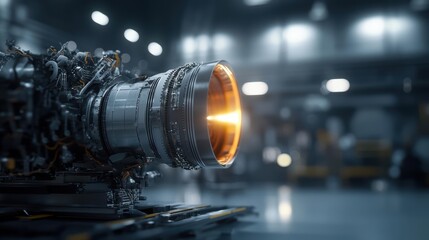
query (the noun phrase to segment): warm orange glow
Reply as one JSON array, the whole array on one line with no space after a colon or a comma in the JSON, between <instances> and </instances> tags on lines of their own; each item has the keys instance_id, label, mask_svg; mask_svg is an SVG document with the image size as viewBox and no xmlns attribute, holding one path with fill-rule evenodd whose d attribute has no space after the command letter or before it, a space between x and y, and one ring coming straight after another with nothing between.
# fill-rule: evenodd
<instances>
[{"instance_id":1,"label":"warm orange glow","mask_svg":"<svg viewBox=\"0 0 429 240\"><path fill-rule=\"evenodd\" d=\"M228 165L232 162L237 152L241 133L241 108L238 88L235 77L230 69L222 64L218 64L215 68L209 84L209 88L207 108L207 119L211 145L218 162L223 165Z\"/></svg>"},{"instance_id":2,"label":"warm orange glow","mask_svg":"<svg viewBox=\"0 0 429 240\"><path fill-rule=\"evenodd\" d=\"M240 120L239 112L232 112L234 113L220 114L212 116L207 116L207 120L211 121L215 121L225 123L233 124L237 124L241 121Z\"/></svg>"}]
</instances>

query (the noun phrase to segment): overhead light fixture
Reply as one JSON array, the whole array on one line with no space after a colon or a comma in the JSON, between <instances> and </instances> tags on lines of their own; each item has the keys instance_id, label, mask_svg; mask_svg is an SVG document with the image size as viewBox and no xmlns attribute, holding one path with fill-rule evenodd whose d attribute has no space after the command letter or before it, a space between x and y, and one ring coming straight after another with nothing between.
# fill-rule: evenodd
<instances>
[{"instance_id":1,"label":"overhead light fixture","mask_svg":"<svg viewBox=\"0 0 429 240\"><path fill-rule=\"evenodd\" d=\"M126 29L124 32L124 36L128 41L133 42L137 42L139 40L139 36L138 32L132 29Z\"/></svg>"},{"instance_id":2,"label":"overhead light fixture","mask_svg":"<svg viewBox=\"0 0 429 240\"><path fill-rule=\"evenodd\" d=\"M192 57L193 54L196 48L196 42L194 38L190 36L184 38L182 44L183 44L182 46L184 55L186 55L188 57Z\"/></svg>"},{"instance_id":3,"label":"overhead light fixture","mask_svg":"<svg viewBox=\"0 0 429 240\"><path fill-rule=\"evenodd\" d=\"M155 42L151 42L150 44L149 42L148 49L149 53L150 53L154 56L158 56L162 54L163 50L162 46L159 44Z\"/></svg>"},{"instance_id":4,"label":"overhead light fixture","mask_svg":"<svg viewBox=\"0 0 429 240\"><path fill-rule=\"evenodd\" d=\"M270 2L270 0L244 0L244 3L248 6L255 6L264 5Z\"/></svg>"},{"instance_id":5,"label":"overhead light fixture","mask_svg":"<svg viewBox=\"0 0 429 240\"><path fill-rule=\"evenodd\" d=\"M343 78L340 78L336 79L331 79L327 81L326 80L325 87L328 92L332 92L336 93L341 92L345 92L349 90L350 88L350 84L348 80Z\"/></svg>"},{"instance_id":6,"label":"overhead light fixture","mask_svg":"<svg viewBox=\"0 0 429 240\"><path fill-rule=\"evenodd\" d=\"M284 32L282 32L282 27L278 26L274 26L267 30L263 36L263 43L268 46L270 47L279 48L282 42L282 34L284 34Z\"/></svg>"},{"instance_id":7,"label":"overhead light fixture","mask_svg":"<svg viewBox=\"0 0 429 240\"><path fill-rule=\"evenodd\" d=\"M197 40L198 47L198 51L201 53L206 54L209 49L211 44L210 43L210 39L208 35L204 34L199 36L198 36L196 40Z\"/></svg>"},{"instance_id":8,"label":"overhead light fixture","mask_svg":"<svg viewBox=\"0 0 429 240\"><path fill-rule=\"evenodd\" d=\"M313 37L314 33L314 29L308 24L292 24L288 26L283 30L283 36L287 43L292 44L299 44L305 42L309 40Z\"/></svg>"},{"instance_id":9,"label":"overhead light fixture","mask_svg":"<svg viewBox=\"0 0 429 240\"><path fill-rule=\"evenodd\" d=\"M377 38L382 37L385 31L385 21L384 17L380 16L376 16L372 17L366 18L359 22L357 26L357 30L360 35L371 38Z\"/></svg>"},{"instance_id":10,"label":"overhead light fixture","mask_svg":"<svg viewBox=\"0 0 429 240\"><path fill-rule=\"evenodd\" d=\"M309 13L310 20L319 21L326 19L328 15L328 11L325 3L321 1L315 1Z\"/></svg>"},{"instance_id":11,"label":"overhead light fixture","mask_svg":"<svg viewBox=\"0 0 429 240\"><path fill-rule=\"evenodd\" d=\"M292 159L290 155L286 153L281 153L283 154L278 155L277 160L277 164L281 167L287 167L291 165L292 161Z\"/></svg>"},{"instance_id":12,"label":"overhead light fixture","mask_svg":"<svg viewBox=\"0 0 429 240\"><path fill-rule=\"evenodd\" d=\"M109 23L109 19L108 16L103 13L99 11L93 11L91 15L92 20L96 23L103 26L108 24Z\"/></svg>"},{"instance_id":13,"label":"overhead light fixture","mask_svg":"<svg viewBox=\"0 0 429 240\"><path fill-rule=\"evenodd\" d=\"M248 82L243 84L242 88L242 92L246 95L252 96L259 95L265 95L268 91L268 84L264 82L260 81L256 81L254 82Z\"/></svg>"},{"instance_id":14,"label":"overhead light fixture","mask_svg":"<svg viewBox=\"0 0 429 240\"><path fill-rule=\"evenodd\" d=\"M231 46L233 41L231 37L230 36L226 34L218 33L213 36L213 47L216 52L219 51L223 51L228 50Z\"/></svg>"}]
</instances>

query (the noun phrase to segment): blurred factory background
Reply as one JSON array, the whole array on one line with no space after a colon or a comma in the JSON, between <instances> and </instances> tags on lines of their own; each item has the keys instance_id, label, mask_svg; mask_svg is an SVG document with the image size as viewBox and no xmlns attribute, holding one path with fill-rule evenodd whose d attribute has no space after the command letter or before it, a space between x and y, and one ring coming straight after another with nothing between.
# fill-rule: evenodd
<instances>
[{"instance_id":1,"label":"blurred factory background","mask_svg":"<svg viewBox=\"0 0 429 240\"><path fill-rule=\"evenodd\" d=\"M340 219L335 227L348 215L367 213L359 220L363 223L367 218L388 222L378 233L370 220L372 237L379 240L381 236L407 237L399 231L390 230L391 235L385 235L384 230L401 226L400 222L390 222L386 218L404 218L410 226L420 226L415 236L421 236L423 217L429 215L424 203L429 199L425 189L429 186L429 0L258 0L110 1L44 0L40 1L0 0L0 43L13 38L23 48L37 53L70 40L69 47L100 54L105 50L120 50L123 66L139 74L153 74L192 61L228 60L235 70L241 90L244 116L242 141L239 155L234 165L227 170L186 171L159 166L163 177L161 183L187 183L183 191L153 190L152 199L162 198L183 201L191 203L224 201L239 204L259 204L265 220L281 223L296 223L307 217L317 223ZM250 193L243 194L244 202L238 197L227 198L241 188L252 189ZM205 189L226 189L232 189L230 193L214 194L204 195ZM346 211L367 200L369 206ZM350 189L369 192L354 196ZM343 229L338 236L347 237L348 232ZM326 210L317 212L315 205ZM334 190L347 192L342 195Z\"/></svg>"}]
</instances>

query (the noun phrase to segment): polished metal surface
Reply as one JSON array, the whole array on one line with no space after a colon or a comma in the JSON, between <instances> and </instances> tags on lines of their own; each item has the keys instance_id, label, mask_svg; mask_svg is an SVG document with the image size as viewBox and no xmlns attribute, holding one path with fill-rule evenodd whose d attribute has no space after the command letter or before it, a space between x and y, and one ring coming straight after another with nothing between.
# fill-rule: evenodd
<instances>
[{"instance_id":1,"label":"polished metal surface","mask_svg":"<svg viewBox=\"0 0 429 240\"><path fill-rule=\"evenodd\" d=\"M148 145L147 136L141 133L146 133L146 114L143 114L146 112L147 96L150 89L146 87L146 83L140 82L133 84L125 83L119 84L113 87L109 94L105 113L106 117L105 124L107 138L104 141L108 141L108 145L113 151L117 152L126 151L131 149L138 153L144 153L143 149L149 149L149 147L144 148L144 145ZM154 155L149 151L144 152L149 156Z\"/></svg>"},{"instance_id":2,"label":"polished metal surface","mask_svg":"<svg viewBox=\"0 0 429 240\"><path fill-rule=\"evenodd\" d=\"M206 203L216 205L254 205L259 215L240 220L245 226L235 228L232 232L228 233L232 239L366 239L388 240L398 239L427 239L429 232L427 225L429 221L429 208L427 204L429 200L429 191L409 191L403 192L392 190L382 192L369 190L329 190L321 188L297 189L285 185L269 184L259 184L255 185L247 184L231 186L199 186L195 184L188 184L184 186L160 186L148 189L147 194L149 201L174 201L190 203Z\"/></svg>"}]
</instances>

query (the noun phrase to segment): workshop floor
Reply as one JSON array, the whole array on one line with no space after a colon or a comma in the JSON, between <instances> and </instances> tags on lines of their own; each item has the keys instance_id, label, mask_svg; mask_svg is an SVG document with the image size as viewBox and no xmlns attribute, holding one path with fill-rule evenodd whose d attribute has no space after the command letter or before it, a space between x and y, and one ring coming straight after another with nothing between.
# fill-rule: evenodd
<instances>
[{"instance_id":1,"label":"workshop floor","mask_svg":"<svg viewBox=\"0 0 429 240\"><path fill-rule=\"evenodd\" d=\"M310 189L291 188L287 186L270 184L260 185L247 185L233 184L221 186L203 187L193 184L184 185L160 185L149 188L145 194L148 198L148 202L182 202L190 204L203 203L215 205L250 205L255 206L259 216L252 216L240 219L242 225L234 229L228 237L232 239L334 239L366 239L371 240L414 239L429 239L429 191L400 191L394 190L379 192L368 190L342 190Z\"/></svg>"}]
</instances>

